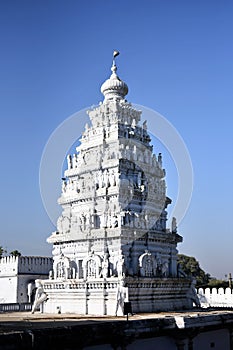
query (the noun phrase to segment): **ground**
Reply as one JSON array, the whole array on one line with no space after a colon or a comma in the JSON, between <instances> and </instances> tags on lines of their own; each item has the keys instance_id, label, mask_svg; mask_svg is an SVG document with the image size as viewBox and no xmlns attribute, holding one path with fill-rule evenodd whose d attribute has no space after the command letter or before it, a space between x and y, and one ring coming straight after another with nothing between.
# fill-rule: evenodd
<instances>
[{"instance_id":1,"label":"ground","mask_svg":"<svg viewBox=\"0 0 233 350\"><path fill-rule=\"evenodd\" d=\"M34 314L27 312L16 312L14 313L4 313L0 314L0 333L4 332L4 333L12 331L20 330L35 329L63 327L70 326L74 326L82 323L89 324L99 322L103 322L126 321L126 316L114 317L116 316L87 316L83 315L71 314L42 314L38 312ZM167 321L169 318L173 319L178 317L191 318L193 319L205 316L217 316L222 314L222 313L231 315L233 318L233 310L218 311L216 310L209 311L203 310L194 310L196 311L165 312L157 313L141 314L137 314L129 317L129 321L138 320L166 319Z\"/></svg>"}]
</instances>

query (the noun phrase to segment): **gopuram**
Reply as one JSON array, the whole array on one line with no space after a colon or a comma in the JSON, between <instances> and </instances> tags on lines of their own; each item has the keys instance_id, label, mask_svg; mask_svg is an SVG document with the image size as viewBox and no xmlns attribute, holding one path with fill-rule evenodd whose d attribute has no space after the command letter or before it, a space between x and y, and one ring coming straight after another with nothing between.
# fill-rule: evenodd
<instances>
[{"instance_id":1,"label":"gopuram","mask_svg":"<svg viewBox=\"0 0 233 350\"><path fill-rule=\"evenodd\" d=\"M193 301L191 295L192 283L189 279L180 275L177 266L177 244L183 240L178 233L174 218L171 230L166 227L167 215L166 208L172 202L166 195L165 172L162 166L162 154L154 154L147 128L146 121L140 124L141 112L124 99L128 92L128 87L118 76L114 56L111 76L103 84L101 89L104 99L98 106L88 111L91 125L86 125L76 153L67 157L67 169L64 174L61 196L58 201L63 209L57 223L57 230L48 238L48 242L53 244L53 268L49 279L40 281L41 296L38 294L37 307L41 303L42 311L46 313L71 313L101 315L123 315L124 302L130 302L133 313L192 308ZM120 53L115 52L115 57Z\"/></svg>"}]
</instances>

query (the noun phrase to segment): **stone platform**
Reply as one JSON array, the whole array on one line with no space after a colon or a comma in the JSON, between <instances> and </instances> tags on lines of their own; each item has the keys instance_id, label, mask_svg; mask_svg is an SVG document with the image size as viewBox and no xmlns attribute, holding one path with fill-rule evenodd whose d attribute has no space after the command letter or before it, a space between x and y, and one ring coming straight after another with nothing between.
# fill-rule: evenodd
<instances>
[{"instance_id":1,"label":"stone platform","mask_svg":"<svg viewBox=\"0 0 233 350\"><path fill-rule=\"evenodd\" d=\"M65 313L69 312L86 315L116 315L120 316L123 315L123 308L124 302L131 302L133 313L163 311L185 309L191 309L193 302L188 296L191 282L189 279L169 278L153 278L125 277L123 281L113 277L112 278L87 280L89 281L79 280L68 280L64 281L60 280L47 280L41 281L44 291L47 296L47 301L41 305L41 311L47 313Z\"/></svg>"}]
</instances>

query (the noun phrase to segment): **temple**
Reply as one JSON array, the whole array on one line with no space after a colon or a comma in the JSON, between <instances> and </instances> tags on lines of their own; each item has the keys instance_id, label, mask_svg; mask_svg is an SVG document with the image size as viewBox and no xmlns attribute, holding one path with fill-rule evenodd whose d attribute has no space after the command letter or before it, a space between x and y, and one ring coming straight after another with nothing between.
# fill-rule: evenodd
<instances>
[{"instance_id":1,"label":"temple","mask_svg":"<svg viewBox=\"0 0 233 350\"><path fill-rule=\"evenodd\" d=\"M107 315L123 315L125 302L130 302L133 313L166 310L187 309L193 306L192 282L180 274L177 265L177 245L183 238L178 234L175 219L170 230L166 225L167 217L166 209L172 200L166 195L165 172L163 168L161 153L154 154L146 122L140 123L142 113L133 107L125 98L128 92L128 85L119 78L114 57L110 78L103 83L101 89L104 99L98 106L89 110L90 125L86 125L75 154L67 156L67 169L64 174L61 196L58 201L63 210L57 222L57 230L47 239L53 246L53 269L49 279L39 281L41 294L37 296L37 307L40 303L42 311L49 313L65 313L70 312L82 314Z\"/></svg>"}]
</instances>

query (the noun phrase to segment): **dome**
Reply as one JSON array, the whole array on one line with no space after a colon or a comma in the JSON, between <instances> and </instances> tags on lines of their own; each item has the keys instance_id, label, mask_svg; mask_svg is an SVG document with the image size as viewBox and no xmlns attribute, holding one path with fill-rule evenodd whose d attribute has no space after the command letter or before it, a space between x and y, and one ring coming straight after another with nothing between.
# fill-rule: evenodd
<instances>
[{"instance_id":1,"label":"dome","mask_svg":"<svg viewBox=\"0 0 233 350\"><path fill-rule=\"evenodd\" d=\"M102 84L101 89L102 94L104 95L105 99L104 101L114 99L124 99L128 92L128 88L127 84L118 77L116 73L117 69L117 65L116 67L114 60L113 63L111 70L112 74L109 79L108 79Z\"/></svg>"}]
</instances>

